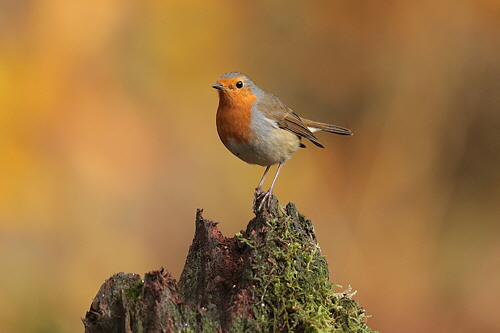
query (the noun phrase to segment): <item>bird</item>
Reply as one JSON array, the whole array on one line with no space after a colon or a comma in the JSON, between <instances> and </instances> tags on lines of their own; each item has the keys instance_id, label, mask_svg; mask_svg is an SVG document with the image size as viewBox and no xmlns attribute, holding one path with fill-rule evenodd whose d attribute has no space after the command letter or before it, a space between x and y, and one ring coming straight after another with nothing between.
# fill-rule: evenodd
<instances>
[{"instance_id":1,"label":"bird","mask_svg":"<svg viewBox=\"0 0 500 333\"><path fill-rule=\"evenodd\" d=\"M279 98L257 86L250 77L240 72L233 71L223 74L212 87L218 90L219 102L216 114L216 126L219 137L226 148L233 154L247 163L267 167L256 189L253 209L255 213L270 205L276 180L283 166L299 148L307 147L300 140L307 139L318 147L324 148L314 134L315 132L322 131L343 135L352 135L351 130L338 126L314 121L300 117L289 108ZM276 173L268 191L263 191L262 186L271 166L278 164Z\"/></svg>"}]
</instances>

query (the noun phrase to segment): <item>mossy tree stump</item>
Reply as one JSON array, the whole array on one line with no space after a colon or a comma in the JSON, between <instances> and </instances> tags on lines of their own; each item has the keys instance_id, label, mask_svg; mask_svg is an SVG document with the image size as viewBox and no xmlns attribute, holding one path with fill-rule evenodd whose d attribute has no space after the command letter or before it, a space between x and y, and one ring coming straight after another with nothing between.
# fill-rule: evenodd
<instances>
[{"instance_id":1,"label":"mossy tree stump","mask_svg":"<svg viewBox=\"0 0 500 333\"><path fill-rule=\"evenodd\" d=\"M217 223L204 219L201 210L197 211L195 236L187 257L184 269L178 282L166 270L152 271L146 274L143 281L138 274L115 274L102 285L83 321L86 333L107 332L302 332L372 332L366 324L365 311L352 299L353 293L349 290L336 294L328 278L328 265L319 248L311 221L299 214L292 203L282 208L274 198L272 209L263 211L250 221L246 230L230 238L224 237L217 227Z\"/></svg>"}]
</instances>

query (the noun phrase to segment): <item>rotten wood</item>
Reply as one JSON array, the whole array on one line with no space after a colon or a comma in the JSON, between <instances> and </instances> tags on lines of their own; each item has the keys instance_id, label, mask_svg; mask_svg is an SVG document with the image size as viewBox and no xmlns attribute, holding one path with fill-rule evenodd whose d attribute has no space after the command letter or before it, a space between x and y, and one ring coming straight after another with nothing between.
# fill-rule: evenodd
<instances>
[{"instance_id":1,"label":"rotten wood","mask_svg":"<svg viewBox=\"0 0 500 333\"><path fill-rule=\"evenodd\" d=\"M143 280L138 274L118 273L106 280L95 297L83 321L86 333L119 332L340 332L370 332L363 309L352 299L354 293L349 290L339 293L333 291L334 286L328 281L328 267L317 242L312 223L297 212L293 203L282 208L273 197L272 209L261 211L248 224L246 230L230 238L224 237L217 227L217 223L203 218L201 209L196 212L196 231L179 282L163 269L146 273Z\"/></svg>"}]
</instances>

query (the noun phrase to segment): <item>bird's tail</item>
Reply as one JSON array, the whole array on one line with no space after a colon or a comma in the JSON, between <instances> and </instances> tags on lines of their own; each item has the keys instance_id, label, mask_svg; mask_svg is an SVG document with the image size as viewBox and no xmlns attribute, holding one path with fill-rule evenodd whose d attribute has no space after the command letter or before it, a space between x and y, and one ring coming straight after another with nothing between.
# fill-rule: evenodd
<instances>
[{"instance_id":1,"label":"bird's tail","mask_svg":"<svg viewBox=\"0 0 500 333\"><path fill-rule=\"evenodd\" d=\"M315 132L322 130L327 132L334 133L342 135L352 135L353 133L349 129L342 127L334 125L312 121L307 119L301 118L302 122L308 127L310 131L314 133Z\"/></svg>"}]
</instances>

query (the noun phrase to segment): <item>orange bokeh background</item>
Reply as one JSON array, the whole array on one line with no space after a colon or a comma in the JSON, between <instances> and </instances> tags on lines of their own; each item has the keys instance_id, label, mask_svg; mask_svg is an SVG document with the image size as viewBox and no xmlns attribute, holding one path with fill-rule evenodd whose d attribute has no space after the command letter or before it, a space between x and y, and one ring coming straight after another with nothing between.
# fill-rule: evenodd
<instances>
[{"instance_id":1,"label":"orange bokeh background","mask_svg":"<svg viewBox=\"0 0 500 333\"><path fill-rule=\"evenodd\" d=\"M222 73L235 70L247 73L260 86L278 96L301 116L351 128L353 138L318 133L325 150L309 145L285 165L274 191L283 205L290 200L314 223L322 250L329 261L331 282L359 290L355 297L371 316L368 326L382 332L491 332L500 330L497 312L500 296L500 2L483 0L402 2L392 1L251 2L221 1L4 1L0 5L0 280L0 332L81 332L81 320L104 279L117 272L143 273L163 266L178 279L193 235L196 208L205 208L204 217L220 222L220 228L227 237L244 228L251 217L252 193L264 169L243 163L228 152L219 141L215 127L217 93L210 87Z\"/></svg>"}]
</instances>

